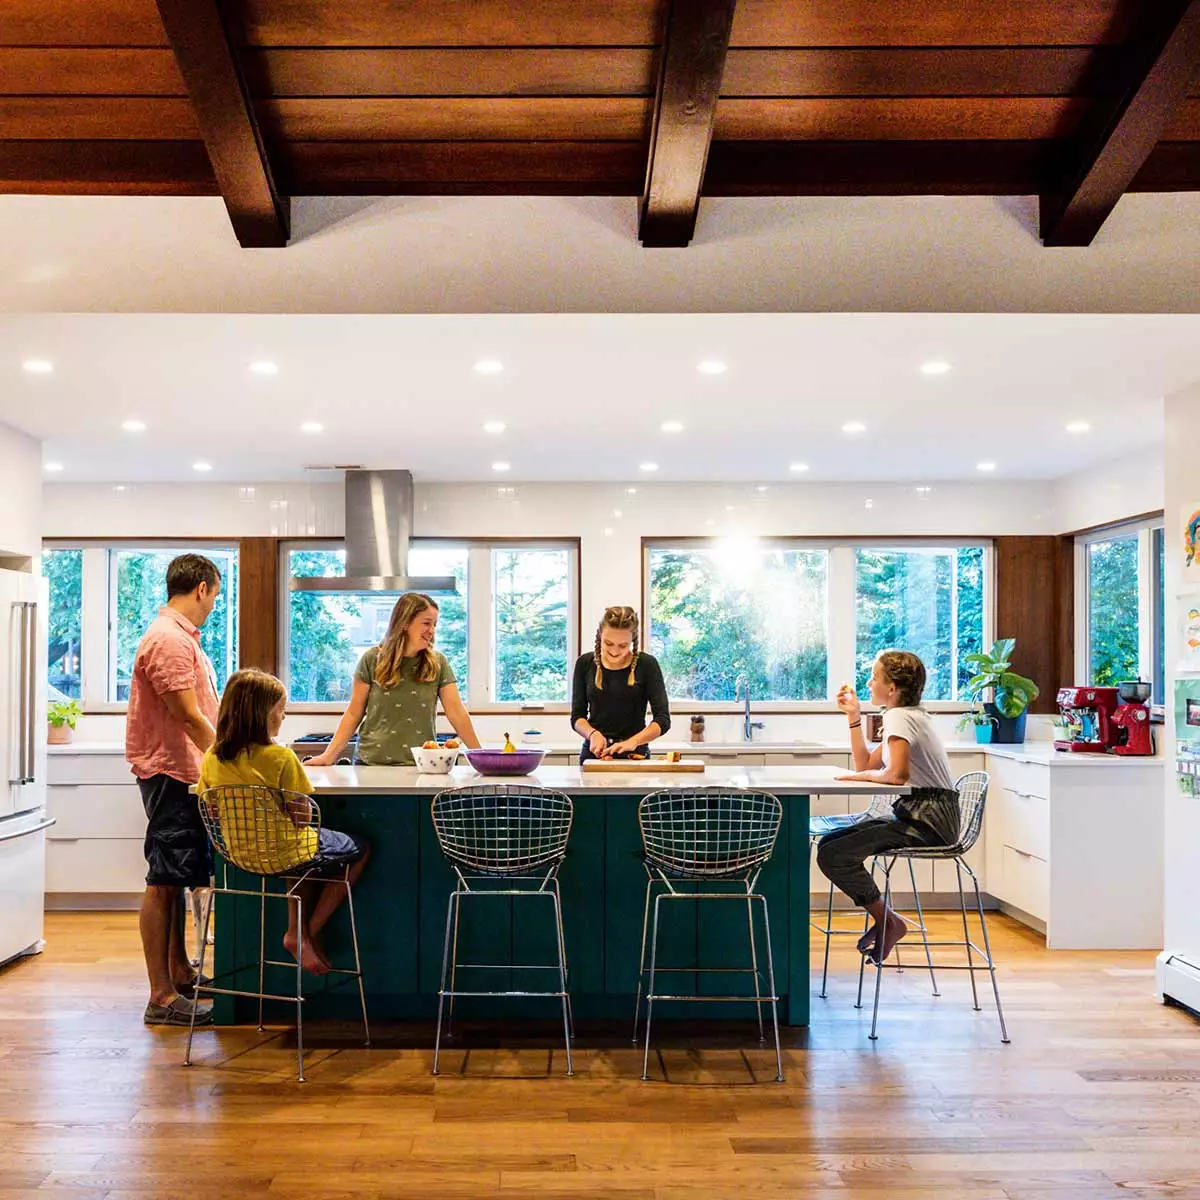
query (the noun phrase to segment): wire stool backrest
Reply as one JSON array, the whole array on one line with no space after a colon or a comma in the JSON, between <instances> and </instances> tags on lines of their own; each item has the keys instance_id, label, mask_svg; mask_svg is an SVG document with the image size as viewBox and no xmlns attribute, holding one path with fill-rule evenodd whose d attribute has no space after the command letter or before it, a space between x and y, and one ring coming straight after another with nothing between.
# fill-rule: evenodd
<instances>
[{"instance_id":1,"label":"wire stool backrest","mask_svg":"<svg viewBox=\"0 0 1200 1200\"><path fill-rule=\"evenodd\" d=\"M647 863L665 873L685 877L711 878L746 874L762 866L772 854L782 820L782 804L770 793L752 790L731 790L714 787L683 790L668 789L648 794L639 803L638 816Z\"/></svg>"},{"instance_id":2,"label":"wire stool backrest","mask_svg":"<svg viewBox=\"0 0 1200 1200\"><path fill-rule=\"evenodd\" d=\"M321 815L318 804L309 795L258 785L218 785L200 793L197 798L201 818L216 851L231 864L255 875L277 875L311 862L318 852Z\"/></svg>"},{"instance_id":3,"label":"wire stool backrest","mask_svg":"<svg viewBox=\"0 0 1200 1200\"><path fill-rule=\"evenodd\" d=\"M972 848L978 839L982 830L984 811L990 780L989 774L985 771L972 771L959 777L955 785L959 798L960 827L957 848L964 853Z\"/></svg>"},{"instance_id":4,"label":"wire stool backrest","mask_svg":"<svg viewBox=\"0 0 1200 1200\"><path fill-rule=\"evenodd\" d=\"M573 815L573 800L561 792L532 785L496 784L448 789L434 796L431 809L434 828L442 852L449 861L469 873L506 877L523 874L562 860L566 851Z\"/></svg>"}]
</instances>

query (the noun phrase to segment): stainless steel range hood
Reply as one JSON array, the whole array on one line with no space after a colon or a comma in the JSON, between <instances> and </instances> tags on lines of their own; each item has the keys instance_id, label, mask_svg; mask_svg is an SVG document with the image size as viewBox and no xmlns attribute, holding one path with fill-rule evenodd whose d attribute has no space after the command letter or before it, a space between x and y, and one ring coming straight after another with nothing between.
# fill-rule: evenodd
<instances>
[{"instance_id":1,"label":"stainless steel range hood","mask_svg":"<svg viewBox=\"0 0 1200 1200\"><path fill-rule=\"evenodd\" d=\"M455 593L457 589L455 576L410 576L407 571L409 546L413 522L413 479L408 470L375 471L352 469L345 472L345 527L346 573L344 577L293 577L290 583L292 591L351 592L394 592Z\"/></svg>"}]
</instances>

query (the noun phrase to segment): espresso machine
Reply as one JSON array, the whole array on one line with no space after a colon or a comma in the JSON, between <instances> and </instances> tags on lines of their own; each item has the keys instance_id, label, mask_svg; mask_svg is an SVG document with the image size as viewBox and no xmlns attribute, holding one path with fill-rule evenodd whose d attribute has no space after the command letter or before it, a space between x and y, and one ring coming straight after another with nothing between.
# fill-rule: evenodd
<instances>
[{"instance_id":1,"label":"espresso machine","mask_svg":"<svg viewBox=\"0 0 1200 1200\"><path fill-rule=\"evenodd\" d=\"M1053 742L1057 750L1080 753L1111 753L1119 755L1152 755L1154 751L1149 708L1150 684L1140 681L1126 681L1115 687L1064 687L1059 690L1056 698L1066 736Z\"/></svg>"}]
</instances>

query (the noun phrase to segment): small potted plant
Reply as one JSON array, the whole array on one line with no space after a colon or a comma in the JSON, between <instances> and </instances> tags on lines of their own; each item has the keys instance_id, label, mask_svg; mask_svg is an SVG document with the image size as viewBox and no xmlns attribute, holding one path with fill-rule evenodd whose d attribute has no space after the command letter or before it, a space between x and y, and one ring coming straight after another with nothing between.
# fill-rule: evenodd
<instances>
[{"instance_id":1,"label":"small potted plant","mask_svg":"<svg viewBox=\"0 0 1200 1200\"><path fill-rule=\"evenodd\" d=\"M78 719L83 710L76 700L66 698L49 703L47 710L48 729L47 740L48 744L66 744L71 742Z\"/></svg>"},{"instance_id":2,"label":"small potted plant","mask_svg":"<svg viewBox=\"0 0 1200 1200\"><path fill-rule=\"evenodd\" d=\"M973 701L979 701L986 693L991 695L983 704L984 711L994 720L994 732L990 740L1003 744L1020 743L1024 741L1026 717L1029 706L1039 693L1039 689L1033 681L1010 670L1016 639L1006 638L996 640L989 651L964 655L964 661L972 666L976 673L968 683L967 689Z\"/></svg>"},{"instance_id":3,"label":"small potted plant","mask_svg":"<svg viewBox=\"0 0 1200 1200\"><path fill-rule=\"evenodd\" d=\"M957 727L960 732L964 731L969 727L973 728L976 743L981 745L991 743L993 739L993 729L997 723L996 718L988 713L985 709L977 704L960 718Z\"/></svg>"}]
</instances>

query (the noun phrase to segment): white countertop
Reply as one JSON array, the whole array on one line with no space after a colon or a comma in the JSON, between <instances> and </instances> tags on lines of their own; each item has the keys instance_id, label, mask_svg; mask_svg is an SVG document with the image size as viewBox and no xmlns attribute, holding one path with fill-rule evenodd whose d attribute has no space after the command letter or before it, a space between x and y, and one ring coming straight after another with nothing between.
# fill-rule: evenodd
<instances>
[{"instance_id":1,"label":"white countertop","mask_svg":"<svg viewBox=\"0 0 1200 1200\"><path fill-rule=\"evenodd\" d=\"M527 776L481 776L468 766L457 767L449 774L423 774L414 767L340 766L307 769L316 795L352 795L427 794L434 790L477 784L531 783L564 791L603 794L641 794L665 788L685 789L707 786L760 789L782 795L835 794L906 794L910 789L835 779L842 770L831 766L796 767L709 766L704 773L584 772L577 766L544 766Z\"/></svg>"}]
</instances>

